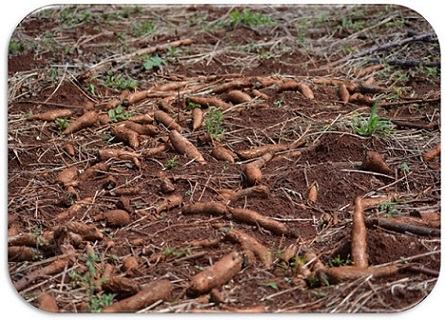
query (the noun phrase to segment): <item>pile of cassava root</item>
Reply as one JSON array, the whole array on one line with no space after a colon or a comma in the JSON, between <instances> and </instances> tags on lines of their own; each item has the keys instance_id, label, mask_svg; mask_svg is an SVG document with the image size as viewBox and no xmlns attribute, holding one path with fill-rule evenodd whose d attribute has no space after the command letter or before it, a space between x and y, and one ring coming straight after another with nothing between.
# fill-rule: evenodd
<instances>
[{"instance_id":1,"label":"pile of cassava root","mask_svg":"<svg viewBox=\"0 0 445 321\"><path fill-rule=\"evenodd\" d=\"M195 297L208 293L224 307L224 300L217 288L227 283L246 266L254 262L269 270L278 259L261 241L241 230L230 227L229 222L233 221L252 226L257 226L277 236L295 238L295 232L284 223L250 209L234 207L233 203L244 198L267 197L270 189L263 182L262 170L268 163L284 158L295 158L313 147L300 140L287 144L265 144L238 151L223 141L216 140L202 130L204 116L208 107L215 106L226 112L248 107L267 108L267 94L262 90L295 91L303 99L314 100L316 95L312 89L314 85L338 87L339 100L345 104L352 102L369 106L373 104L372 96L367 94L383 93L387 90L369 82L319 78L312 81L274 77L239 77L235 75L189 78L172 77L171 80L148 89L131 92L127 90L109 100L84 106L82 115L77 116L72 109L61 108L30 116L29 121L54 121L60 118L67 118L70 125L60 133L64 136L75 135L81 131L107 131L120 146L111 148L102 148L97 151L97 162L86 169L75 164L69 165L58 173L57 181L65 190L67 209L57 214L55 219L67 219L82 211L95 202L95 196L80 198L77 188L81 182L102 179L105 190L112 190L114 196L131 195L131 187L117 187L115 178L107 173L113 161L128 162L136 169L141 169L146 160L155 158L157 154L168 151L186 156L190 163L196 162L204 167L212 159L222 162L242 164L243 174L240 178L245 188L238 190L221 190L214 200L184 204L183 198L175 192L175 186L166 175L160 174L162 181L160 188L166 198L153 210L156 214L179 207L182 215L204 215L224 218L228 224L216 224L227 240L238 245L239 250L231 251L190 279L186 294ZM32 261L36 254L35 250L54 253L52 257L14 283L18 291L35 286L41 279L58 274L71 267L82 257L92 252L92 243L106 241L104 254L116 244L104 236L100 227L120 229L131 223L131 204L118 201L116 208L94 216L92 220L105 225L86 224L79 221L70 221L52 230L45 230L38 241L32 234L21 234L9 238L8 257L14 261ZM396 274L409 265L396 265L368 266L366 247L366 225L383 223L366 221L363 213L366 208L395 197L390 195L377 199L364 199L357 197L353 202L353 222L350 234L352 266L328 267L309 249L286 248L280 260L288 262L297 255L304 256L308 263L299 265L292 282L303 287L314 277L327 284L346 282L365 276L380 277ZM94 278L97 282L96 291L117 294L112 304L104 308L102 312L136 312L157 302L173 300L174 284L166 279L159 279L142 286L131 278L139 263L131 254L122 264L122 276L109 262L98 268ZM148 101L153 102L151 110L114 123L107 112L121 105L125 108ZM363 161L362 168L388 176L391 171L381 156L374 152L369 152ZM37 302L42 310L57 311L57 304L49 293L43 293ZM312 185L307 198L315 203L317 199L317 189ZM68 155L75 156L75 148L69 143L63 147ZM428 235L436 235L438 228L425 228L421 231ZM211 146L210 153L200 147L203 142ZM434 157L440 150L429 152L425 157ZM195 246L208 247L213 244L199 244L197 240ZM189 102L193 103L194 109L185 109ZM160 256L148 259L155 262Z\"/></svg>"}]
</instances>

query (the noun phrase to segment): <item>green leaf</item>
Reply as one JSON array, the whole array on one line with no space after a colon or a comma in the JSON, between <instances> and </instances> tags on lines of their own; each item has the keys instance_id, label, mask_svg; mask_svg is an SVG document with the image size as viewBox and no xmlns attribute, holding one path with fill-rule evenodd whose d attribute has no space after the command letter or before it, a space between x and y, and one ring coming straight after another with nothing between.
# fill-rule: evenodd
<instances>
[{"instance_id":1,"label":"green leaf","mask_svg":"<svg viewBox=\"0 0 445 321\"><path fill-rule=\"evenodd\" d=\"M270 287L276 290L280 290L279 289L277 285L275 282L267 282L262 285L269 287Z\"/></svg>"}]
</instances>

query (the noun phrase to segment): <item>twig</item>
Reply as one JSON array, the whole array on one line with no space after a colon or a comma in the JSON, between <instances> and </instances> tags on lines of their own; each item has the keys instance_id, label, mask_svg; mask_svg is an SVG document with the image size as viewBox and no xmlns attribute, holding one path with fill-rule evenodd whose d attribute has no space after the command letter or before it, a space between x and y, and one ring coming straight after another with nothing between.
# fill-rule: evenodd
<instances>
[{"instance_id":1,"label":"twig","mask_svg":"<svg viewBox=\"0 0 445 321\"><path fill-rule=\"evenodd\" d=\"M336 66L347 61L368 55L377 51L385 50L397 46L401 46L411 42L424 40L430 38L436 34L433 32L429 32L423 34L417 35L400 40L393 41L382 45L373 46L373 47L366 49L354 54L351 54L345 57L331 63L326 66L331 67Z\"/></svg>"},{"instance_id":2,"label":"twig","mask_svg":"<svg viewBox=\"0 0 445 321\"><path fill-rule=\"evenodd\" d=\"M406 233L406 232L422 236L440 236L441 232L440 229L418 226L394 221L389 219L379 218L374 218L366 220L366 224L376 226L401 233Z\"/></svg>"}]
</instances>

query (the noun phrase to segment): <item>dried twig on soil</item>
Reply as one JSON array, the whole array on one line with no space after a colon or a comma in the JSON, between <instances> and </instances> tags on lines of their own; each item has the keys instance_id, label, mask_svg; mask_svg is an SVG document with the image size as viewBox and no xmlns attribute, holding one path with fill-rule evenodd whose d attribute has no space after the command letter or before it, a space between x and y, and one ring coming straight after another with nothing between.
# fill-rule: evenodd
<instances>
[{"instance_id":1,"label":"dried twig on soil","mask_svg":"<svg viewBox=\"0 0 445 321\"><path fill-rule=\"evenodd\" d=\"M129 297L120 301L116 302L109 306L105 307L102 311L105 313L111 313L124 312L128 313L135 312L148 306L159 300L163 300L164 301L168 300L170 296L173 289L172 283L167 280L158 280L146 285L145 285L143 289L132 296Z\"/></svg>"},{"instance_id":2,"label":"dried twig on soil","mask_svg":"<svg viewBox=\"0 0 445 321\"><path fill-rule=\"evenodd\" d=\"M389 42L382 45L377 45L372 47L350 55L344 57L334 62L328 64L327 67L331 67L336 66L346 61L349 61L361 57L369 55L374 52L388 49L392 47L398 46L402 46L405 44L416 41L420 41L428 39L436 35L434 32L429 32L427 33L421 34L410 37L400 40Z\"/></svg>"},{"instance_id":3,"label":"dried twig on soil","mask_svg":"<svg viewBox=\"0 0 445 321\"><path fill-rule=\"evenodd\" d=\"M225 284L228 282L241 270L243 262L243 256L238 251L234 251L228 254L227 254L220 259L213 265L205 269L191 278L188 292L192 295L197 295L210 292L212 289Z\"/></svg>"},{"instance_id":4,"label":"dried twig on soil","mask_svg":"<svg viewBox=\"0 0 445 321\"><path fill-rule=\"evenodd\" d=\"M401 233L411 233L416 235L425 236L440 236L441 232L440 228L434 228L403 223L393 219L379 218L374 218L366 220L366 224L373 226L378 226L385 229L395 231Z\"/></svg>"}]
</instances>

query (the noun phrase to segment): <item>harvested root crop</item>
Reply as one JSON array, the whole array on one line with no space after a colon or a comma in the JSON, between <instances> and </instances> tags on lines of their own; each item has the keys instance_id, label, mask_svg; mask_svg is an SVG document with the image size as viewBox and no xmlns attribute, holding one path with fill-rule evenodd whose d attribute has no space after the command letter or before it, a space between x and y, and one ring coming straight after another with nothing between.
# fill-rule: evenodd
<instances>
[{"instance_id":1,"label":"harvested root crop","mask_svg":"<svg viewBox=\"0 0 445 321\"><path fill-rule=\"evenodd\" d=\"M102 172L102 173L108 171L110 165L104 162L100 162L86 169L80 174L79 173L79 178L81 181L85 181L90 180L96 177Z\"/></svg>"},{"instance_id":2,"label":"harvested root crop","mask_svg":"<svg viewBox=\"0 0 445 321\"><path fill-rule=\"evenodd\" d=\"M216 87L213 90L214 93L219 94L231 90L241 89L247 87L251 87L253 82L251 78L239 78L241 79L236 79L223 84Z\"/></svg>"},{"instance_id":3,"label":"harvested root crop","mask_svg":"<svg viewBox=\"0 0 445 321\"><path fill-rule=\"evenodd\" d=\"M352 102L362 104L369 106L371 106L374 104L374 100L371 97L363 95L364 94L358 93L353 93L349 98L349 102Z\"/></svg>"},{"instance_id":4,"label":"harvested root crop","mask_svg":"<svg viewBox=\"0 0 445 321\"><path fill-rule=\"evenodd\" d=\"M79 176L77 167L75 166L71 166L61 171L58 176L57 179L58 182L64 184L62 185L66 187L73 186L77 186L78 184L78 180Z\"/></svg>"},{"instance_id":5,"label":"harvested root crop","mask_svg":"<svg viewBox=\"0 0 445 321\"><path fill-rule=\"evenodd\" d=\"M54 121L59 118L64 118L72 116L73 112L73 110L67 109L54 109L56 110L52 110L39 114L35 114L31 115L26 119L30 121L33 120L51 121Z\"/></svg>"},{"instance_id":6,"label":"harvested root crop","mask_svg":"<svg viewBox=\"0 0 445 321\"><path fill-rule=\"evenodd\" d=\"M128 225L131 221L129 213L127 211L119 209L115 209L117 210L113 210L107 211L98 215L94 217L96 221L101 220L105 220L107 226L114 227L122 227Z\"/></svg>"},{"instance_id":7,"label":"harvested root crop","mask_svg":"<svg viewBox=\"0 0 445 321\"><path fill-rule=\"evenodd\" d=\"M247 160L259 157L269 152L270 153L274 153L286 150L290 147L289 146L285 144L268 144L266 145L265 145L248 149L235 151L235 152L241 160Z\"/></svg>"},{"instance_id":8,"label":"harvested root crop","mask_svg":"<svg viewBox=\"0 0 445 321\"><path fill-rule=\"evenodd\" d=\"M268 162L273 158L273 154L269 152L268 152L256 160L249 163L244 166L244 173L246 178L246 182L250 185L254 185L258 183L262 180L262 175L261 168Z\"/></svg>"},{"instance_id":9,"label":"harvested root crop","mask_svg":"<svg viewBox=\"0 0 445 321\"><path fill-rule=\"evenodd\" d=\"M193 295L198 295L210 292L212 289L225 284L231 280L237 273L241 271L243 260L241 253L234 251L224 256L213 265L205 269L201 272L192 277L189 288L189 293Z\"/></svg>"},{"instance_id":10,"label":"harvested root crop","mask_svg":"<svg viewBox=\"0 0 445 321\"><path fill-rule=\"evenodd\" d=\"M227 109L233 106L230 104L220 99L215 97L209 97L193 96L188 98L188 101L199 105L203 108L207 108L211 106L220 107L224 109Z\"/></svg>"},{"instance_id":11,"label":"harvested root crop","mask_svg":"<svg viewBox=\"0 0 445 321\"><path fill-rule=\"evenodd\" d=\"M173 146L177 152L181 154L185 154L188 158L196 159L198 163L202 164L206 164L206 162L204 158L200 152L198 150L188 139L181 135L178 131L174 130L171 130L169 136L170 141Z\"/></svg>"},{"instance_id":12,"label":"harvested root crop","mask_svg":"<svg viewBox=\"0 0 445 321\"><path fill-rule=\"evenodd\" d=\"M173 194L161 201L155 208L156 213L158 214L164 211L167 211L173 208L178 207L182 204L183 199L181 195L179 195Z\"/></svg>"},{"instance_id":13,"label":"harvested root crop","mask_svg":"<svg viewBox=\"0 0 445 321\"><path fill-rule=\"evenodd\" d=\"M153 136L157 135L160 131L158 127L150 124L140 124L133 121L126 121L122 123L124 127L129 129L135 132L140 135Z\"/></svg>"},{"instance_id":14,"label":"harvested root crop","mask_svg":"<svg viewBox=\"0 0 445 321\"><path fill-rule=\"evenodd\" d=\"M248 94L239 90L233 90L224 95L224 100L228 101L236 105L248 102L249 102L253 99Z\"/></svg>"},{"instance_id":15,"label":"harvested root crop","mask_svg":"<svg viewBox=\"0 0 445 321\"><path fill-rule=\"evenodd\" d=\"M59 312L59 309L57 303L55 299L50 293L46 292L42 293L37 299L38 308L43 311L55 313Z\"/></svg>"},{"instance_id":16,"label":"harvested root crop","mask_svg":"<svg viewBox=\"0 0 445 321\"><path fill-rule=\"evenodd\" d=\"M200 128L202 128L201 127L203 123L203 112L201 108L194 108L192 111L192 120L193 118L192 127L192 131L194 131Z\"/></svg>"},{"instance_id":17,"label":"harvested root crop","mask_svg":"<svg viewBox=\"0 0 445 321\"><path fill-rule=\"evenodd\" d=\"M399 267L392 265L386 266L366 267L348 266L332 267L325 269L318 270L316 273L319 277L324 274L322 278L326 276L330 284L336 284L353 281L363 277L370 276L374 278L380 278L392 276L396 275L400 271Z\"/></svg>"},{"instance_id":18,"label":"harvested root crop","mask_svg":"<svg viewBox=\"0 0 445 321\"><path fill-rule=\"evenodd\" d=\"M226 236L230 241L235 242L240 244L244 250L252 251L258 258L262 263L267 270L272 266L273 261L273 257L272 252L255 238L239 230L235 229L230 229Z\"/></svg>"},{"instance_id":19,"label":"harvested root crop","mask_svg":"<svg viewBox=\"0 0 445 321\"><path fill-rule=\"evenodd\" d=\"M107 313L114 313L121 312L128 313L135 312L144 308L160 300L167 301L169 298L173 289L172 283L170 281L162 279L164 280L158 280L144 286L144 288L135 294L127 298L120 301L114 303L107 307L103 308L102 312Z\"/></svg>"},{"instance_id":20,"label":"harvested root crop","mask_svg":"<svg viewBox=\"0 0 445 321\"><path fill-rule=\"evenodd\" d=\"M287 227L283 223L276 221L271 218L266 217L253 210L242 208L229 208L229 211L232 217L237 221L251 225L258 225L271 232L277 235L287 235L288 231Z\"/></svg>"},{"instance_id":21,"label":"harvested root crop","mask_svg":"<svg viewBox=\"0 0 445 321\"><path fill-rule=\"evenodd\" d=\"M441 148L441 144L439 143L433 148L426 152L422 155L422 159L426 162L428 162L430 161L440 154Z\"/></svg>"},{"instance_id":22,"label":"harvested root crop","mask_svg":"<svg viewBox=\"0 0 445 321\"><path fill-rule=\"evenodd\" d=\"M136 166L136 167L140 168L139 154L138 154L133 151L128 151L116 148L107 148L103 149L98 150L98 156L100 160L105 161L110 159L114 159L124 161L128 161L126 160L132 161Z\"/></svg>"},{"instance_id":23,"label":"harvested root crop","mask_svg":"<svg viewBox=\"0 0 445 321\"><path fill-rule=\"evenodd\" d=\"M182 126L179 125L167 112L160 110L156 110L154 113L154 118L157 122L162 124L166 126L167 128L171 130L175 130L178 132L182 132L183 130Z\"/></svg>"},{"instance_id":24,"label":"harvested root crop","mask_svg":"<svg viewBox=\"0 0 445 321\"><path fill-rule=\"evenodd\" d=\"M193 214L199 214L216 215L221 216L226 214L226 207L223 203L219 202L211 201L207 201L209 202L199 202L192 204L187 204L182 207L182 214L186 215Z\"/></svg>"},{"instance_id":25,"label":"harvested root crop","mask_svg":"<svg viewBox=\"0 0 445 321\"><path fill-rule=\"evenodd\" d=\"M126 97L126 101L127 100L129 104L134 104L148 97L148 92L146 91L140 91L131 94Z\"/></svg>"},{"instance_id":26,"label":"harvested root crop","mask_svg":"<svg viewBox=\"0 0 445 321\"><path fill-rule=\"evenodd\" d=\"M123 299L129 297L138 293L141 289L138 283L129 278L121 276L110 276L112 277L106 278L105 282L101 285L102 289L106 292L116 294L119 298Z\"/></svg>"},{"instance_id":27,"label":"harvested root crop","mask_svg":"<svg viewBox=\"0 0 445 321\"><path fill-rule=\"evenodd\" d=\"M226 148L221 145L221 144L217 142L213 142L214 147L211 152L211 156L217 159L218 160L230 163L235 163L235 159L234 158L235 156L233 152Z\"/></svg>"},{"instance_id":28,"label":"harvested root crop","mask_svg":"<svg viewBox=\"0 0 445 321\"><path fill-rule=\"evenodd\" d=\"M361 201L363 200L359 197L357 197L354 202L354 208L352 228L351 235L351 257L353 262L355 266L360 268L364 268L368 267L367 241L367 235L364 216L364 210Z\"/></svg>"},{"instance_id":29,"label":"harvested root crop","mask_svg":"<svg viewBox=\"0 0 445 321\"><path fill-rule=\"evenodd\" d=\"M64 135L68 135L74 133L78 131L92 126L98 121L98 117L99 115L97 112L93 111L88 111L90 112L86 112L81 116L77 119L71 122L68 126L62 133Z\"/></svg>"},{"instance_id":30,"label":"harvested root crop","mask_svg":"<svg viewBox=\"0 0 445 321\"><path fill-rule=\"evenodd\" d=\"M341 101L345 104L347 104L348 103L350 98L350 94L345 84L340 84L338 88L338 95Z\"/></svg>"},{"instance_id":31,"label":"harvested root crop","mask_svg":"<svg viewBox=\"0 0 445 321\"><path fill-rule=\"evenodd\" d=\"M122 142L134 149L137 149L139 146L138 133L132 130L122 126L116 126L112 128L112 133L114 136L114 140L119 141L117 142Z\"/></svg>"},{"instance_id":32,"label":"harvested root crop","mask_svg":"<svg viewBox=\"0 0 445 321\"><path fill-rule=\"evenodd\" d=\"M386 163L383 157L383 156L376 152L372 151L367 151L366 155L362 163L361 168L362 168L369 171L388 175L392 172L388 165Z\"/></svg>"}]
</instances>

